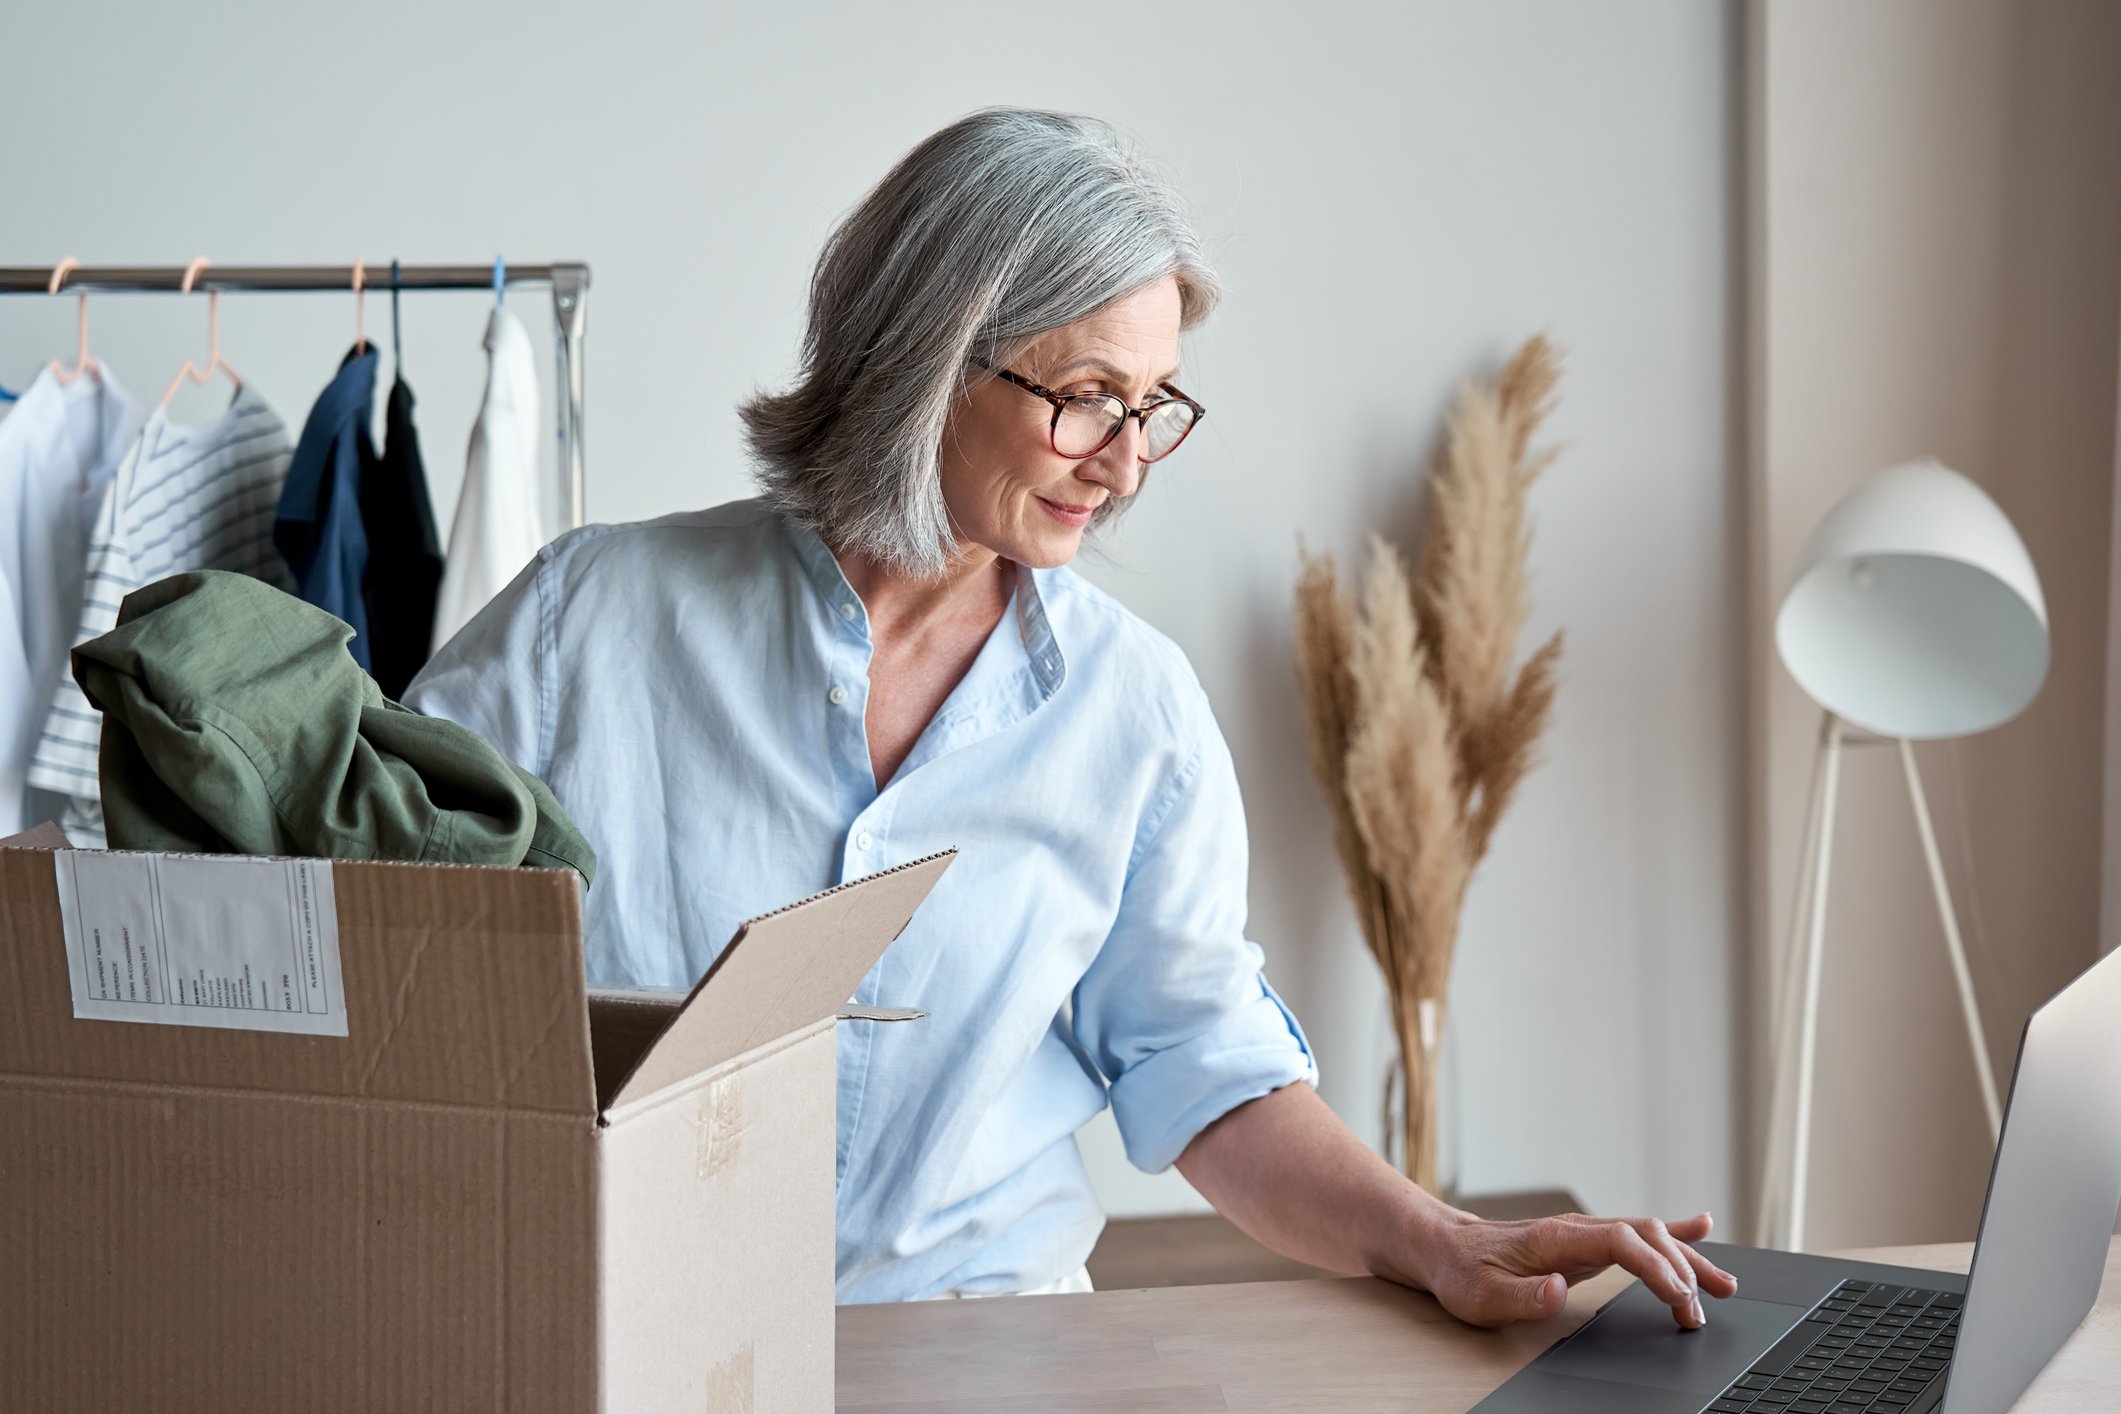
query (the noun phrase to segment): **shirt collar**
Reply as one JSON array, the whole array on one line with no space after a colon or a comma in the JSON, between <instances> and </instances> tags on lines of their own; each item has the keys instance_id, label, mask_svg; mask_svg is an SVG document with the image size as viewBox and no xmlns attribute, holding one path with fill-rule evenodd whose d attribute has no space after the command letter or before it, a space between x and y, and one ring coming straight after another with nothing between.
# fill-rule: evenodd
<instances>
[{"instance_id":1,"label":"shirt collar","mask_svg":"<svg viewBox=\"0 0 2121 1414\"><path fill-rule=\"evenodd\" d=\"M1017 564L1014 600L1020 636L1032 674L1044 698L1050 699L1066 679L1066 663L1062 648L1053 632L1044 597L1046 572ZM854 603L861 613L859 597L852 589L832 552L817 534L784 513L779 517L811 582L832 613L843 603Z\"/></svg>"},{"instance_id":2,"label":"shirt collar","mask_svg":"<svg viewBox=\"0 0 2121 1414\"><path fill-rule=\"evenodd\" d=\"M310 524L324 519L326 497L343 506L359 492L357 487L347 486L328 475L336 448L346 434L356 436L363 460L371 458L367 430L379 353L371 342L349 351L337 374L320 395L294 450L276 512L277 520Z\"/></svg>"},{"instance_id":3,"label":"shirt collar","mask_svg":"<svg viewBox=\"0 0 2121 1414\"><path fill-rule=\"evenodd\" d=\"M1066 679L1066 662L1061 646L1053 632L1044 599L1045 582L1053 571L1032 569L1018 564L1016 600L1020 630L1033 672L1045 696L1050 699Z\"/></svg>"},{"instance_id":4,"label":"shirt collar","mask_svg":"<svg viewBox=\"0 0 2121 1414\"><path fill-rule=\"evenodd\" d=\"M778 519L813 585L828 607L835 610L843 602L859 602L832 553L816 533L784 512Z\"/></svg>"},{"instance_id":5,"label":"shirt collar","mask_svg":"<svg viewBox=\"0 0 2121 1414\"><path fill-rule=\"evenodd\" d=\"M78 468L82 482L98 482L126 451L145 417L138 405L100 360L92 363L82 376L69 384L61 384L47 366L24 390L11 415L25 433L48 425L64 438L63 447Z\"/></svg>"},{"instance_id":6,"label":"shirt collar","mask_svg":"<svg viewBox=\"0 0 2121 1414\"><path fill-rule=\"evenodd\" d=\"M312 418L322 421L329 436L337 437L343 429L365 430L374 397L374 383L380 360L379 352L373 343L364 343L349 350L338 371L319 397Z\"/></svg>"}]
</instances>

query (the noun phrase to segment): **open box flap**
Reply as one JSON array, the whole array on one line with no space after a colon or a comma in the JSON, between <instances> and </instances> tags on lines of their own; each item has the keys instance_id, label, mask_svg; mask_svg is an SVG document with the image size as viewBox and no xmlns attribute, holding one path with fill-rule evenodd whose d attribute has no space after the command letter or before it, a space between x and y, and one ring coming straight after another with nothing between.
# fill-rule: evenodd
<instances>
[{"instance_id":1,"label":"open box flap","mask_svg":"<svg viewBox=\"0 0 2121 1414\"><path fill-rule=\"evenodd\" d=\"M572 871L336 861L332 869L349 1035L341 1037L75 1019L53 861L49 848L0 847L0 1074L235 1090L269 1088L274 1092L596 1114L582 960L578 885Z\"/></svg>"},{"instance_id":2,"label":"open box flap","mask_svg":"<svg viewBox=\"0 0 2121 1414\"><path fill-rule=\"evenodd\" d=\"M852 881L743 923L681 1008L619 1086L608 1108L616 1108L678 1083L788 1033L837 1015L889 944L896 939L955 856L953 849Z\"/></svg>"},{"instance_id":3,"label":"open box flap","mask_svg":"<svg viewBox=\"0 0 2121 1414\"><path fill-rule=\"evenodd\" d=\"M54 850L72 848L72 844L55 823L47 821L39 824L29 830L0 839L0 848L17 848Z\"/></svg>"}]
</instances>

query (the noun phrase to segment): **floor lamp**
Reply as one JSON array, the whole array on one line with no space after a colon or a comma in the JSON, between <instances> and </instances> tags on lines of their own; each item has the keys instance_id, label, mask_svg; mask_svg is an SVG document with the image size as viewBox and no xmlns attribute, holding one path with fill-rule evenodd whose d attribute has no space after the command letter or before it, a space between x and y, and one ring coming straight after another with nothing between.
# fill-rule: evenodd
<instances>
[{"instance_id":1,"label":"floor lamp","mask_svg":"<svg viewBox=\"0 0 2121 1414\"><path fill-rule=\"evenodd\" d=\"M2028 704L2044 680L2049 658L2046 608L2035 571L2023 542L2000 508L1975 483L1931 458L1881 471L1828 513L1805 546L1775 624L1777 651L1792 677L1823 710L1796 895L1772 1021L1774 1072L1757 1239L1762 1246L1801 1250L1804 1244L1820 984L1840 764L1848 747L1892 746L1900 757L1993 1139L2001 1126L2000 1102L1978 1007L1912 742L1970 735L2008 722Z\"/></svg>"}]
</instances>

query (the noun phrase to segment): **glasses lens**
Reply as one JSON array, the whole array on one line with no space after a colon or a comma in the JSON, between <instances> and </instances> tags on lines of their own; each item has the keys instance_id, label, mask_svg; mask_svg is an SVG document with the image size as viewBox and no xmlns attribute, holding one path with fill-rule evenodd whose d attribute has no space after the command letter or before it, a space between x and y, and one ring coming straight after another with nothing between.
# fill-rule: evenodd
<instances>
[{"instance_id":1,"label":"glasses lens","mask_svg":"<svg viewBox=\"0 0 2121 1414\"><path fill-rule=\"evenodd\" d=\"M1124 414L1124 405L1116 398L1100 395L1085 395L1070 398L1060 412L1053 429L1054 449L1063 456L1086 457L1096 452L1109 441Z\"/></svg>"},{"instance_id":2,"label":"glasses lens","mask_svg":"<svg viewBox=\"0 0 2121 1414\"><path fill-rule=\"evenodd\" d=\"M1183 401L1174 400L1160 403L1150 411L1144 420L1144 460L1154 461L1170 453L1189 433L1196 419L1193 405Z\"/></svg>"}]
</instances>

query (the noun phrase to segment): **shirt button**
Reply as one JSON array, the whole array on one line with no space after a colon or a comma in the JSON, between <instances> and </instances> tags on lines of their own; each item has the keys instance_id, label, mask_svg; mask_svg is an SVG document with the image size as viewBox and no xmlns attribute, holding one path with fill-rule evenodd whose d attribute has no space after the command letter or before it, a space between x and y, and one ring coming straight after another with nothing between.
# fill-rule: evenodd
<instances>
[{"instance_id":1,"label":"shirt button","mask_svg":"<svg viewBox=\"0 0 2121 1414\"><path fill-rule=\"evenodd\" d=\"M838 607L838 613L843 620L852 621L857 616L856 606L850 602L843 602Z\"/></svg>"},{"instance_id":2,"label":"shirt button","mask_svg":"<svg viewBox=\"0 0 2121 1414\"><path fill-rule=\"evenodd\" d=\"M843 705L847 702L849 695L847 689L841 685L833 685L828 694L828 699L834 706Z\"/></svg>"},{"instance_id":3,"label":"shirt button","mask_svg":"<svg viewBox=\"0 0 2121 1414\"><path fill-rule=\"evenodd\" d=\"M858 833L855 840L857 848L864 851L871 849L874 843L873 837L870 832L865 830Z\"/></svg>"}]
</instances>

